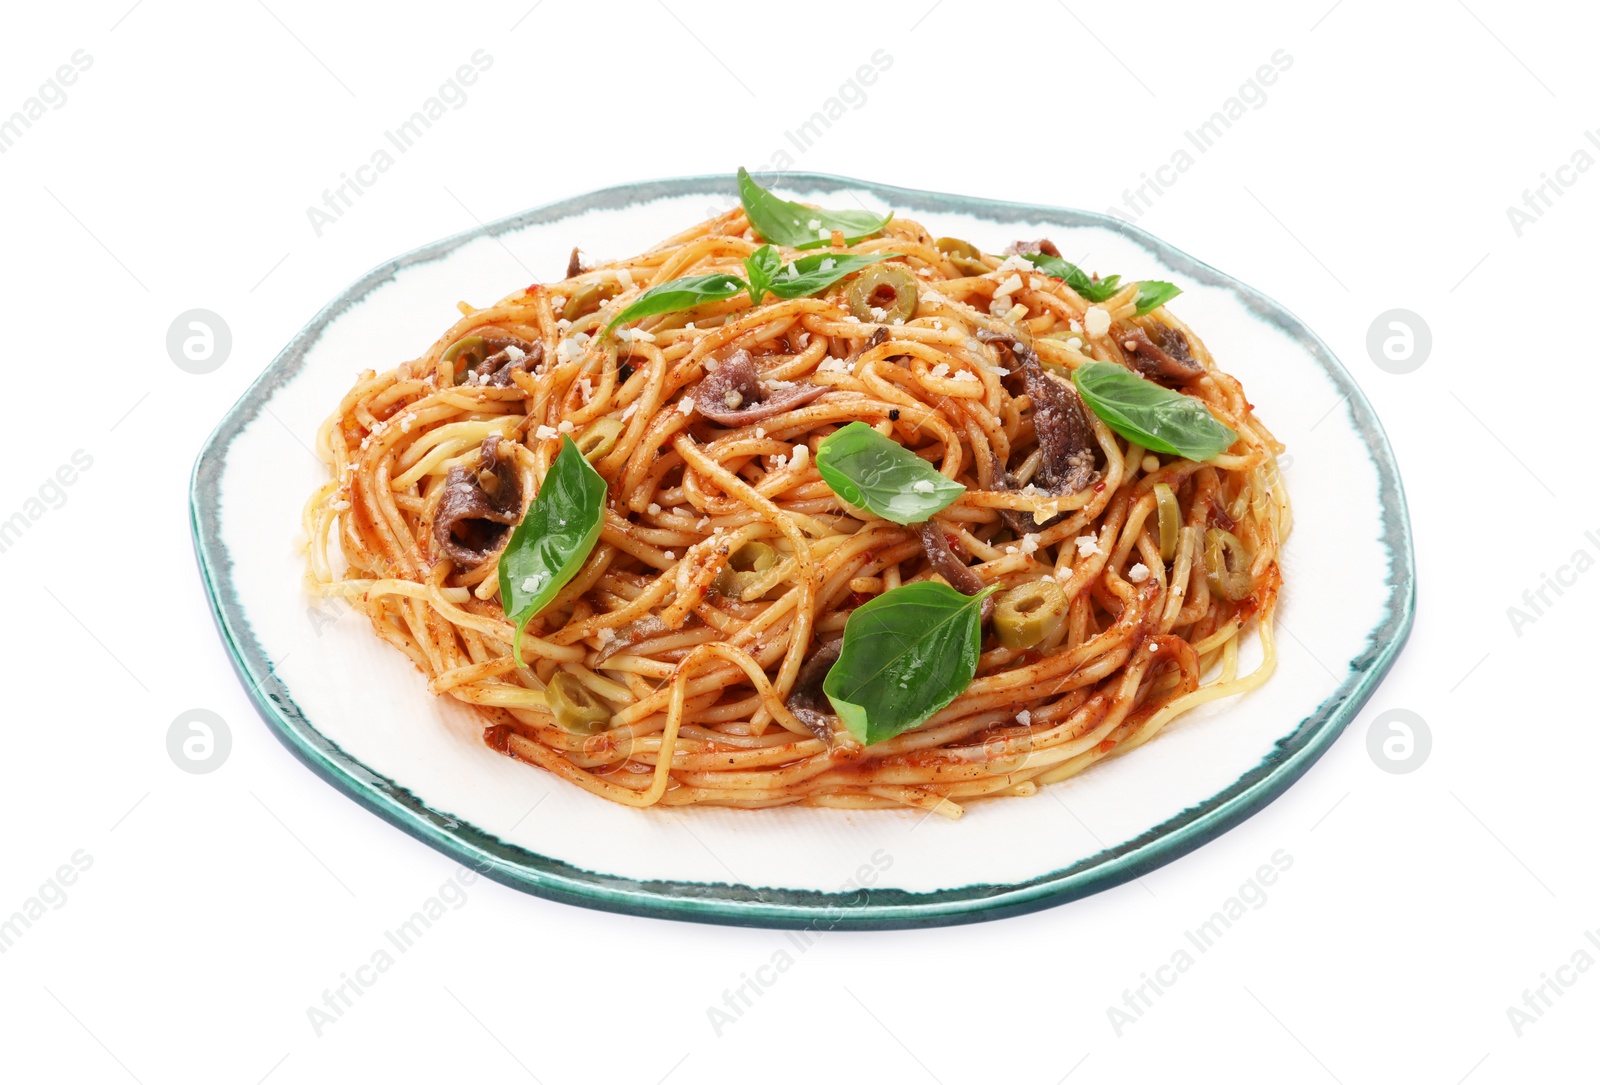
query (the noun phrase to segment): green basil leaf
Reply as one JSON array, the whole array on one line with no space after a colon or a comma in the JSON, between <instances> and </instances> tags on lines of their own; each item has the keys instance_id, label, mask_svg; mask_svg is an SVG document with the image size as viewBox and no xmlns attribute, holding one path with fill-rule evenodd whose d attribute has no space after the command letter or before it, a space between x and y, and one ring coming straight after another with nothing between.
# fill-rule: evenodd
<instances>
[{"instance_id":1,"label":"green basil leaf","mask_svg":"<svg viewBox=\"0 0 1600 1085\"><path fill-rule=\"evenodd\" d=\"M512 532L497 566L502 609L515 626L514 658L521 660L520 643L526 623L550 602L578 571L593 549L601 533L607 488L604 480L587 461L570 436L564 436L560 450L521 523Z\"/></svg>"},{"instance_id":2,"label":"green basil leaf","mask_svg":"<svg viewBox=\"0 0 1600 1085\"><path fill-rule=\"evenodd\" d=\"M787 265L773 277L767 289L776 296L786 300L813 295L826 289L845 277L881 260L902 255L898 253L884 253L864 255L819 253L799 258Z\"/></svg>"},{"instance_id":3,"label":"green basil leaf","mask_svg":"<svg viewBox=\"0 0 1600 1085\"><path fill-rule=\"evenodd\" d=\"M1230 428L1218 421L1200 400L1151 382L1113 362L1090 361L1073 370L1073 381L1085 404L1116 433L1154 452L1176 455L1198 462L1209 460L1227 450L1239 436Z\"/></svg>"},{"instance_id":4,"label":"green basil leaf","mask_svg":"<svg viewBox=\"0 0 1600 1085\"><path fill-rule=\"evenodd\" d=\"M1136 299L1136 314L1143 315L1173 299L1182 293L1181 289L1169 282L1154 280L1143 280L1138 283L1139 290Z\"/></svg>"},{"instance_id":5,"label":"green basil leaf","mask_svg":"<svg viewBox=\"0 0 1600 1085\"><path fill-rule=\"evenodd\" d=\"M782 266L781 255L769 244L765 244L744 260L748 281L748 287L753 306L759 306L768 290L774 276L778 274Z\"/></svg>"},{"instance_id":6,"label":"green basil leaf","mask_svg":"<svg viewBox=\"0 0 1600 1085\"><path fill-rule=\"evenodd\" d=\"M868 211L830 211L808 207L775 196L753 180L747 170L741 167L738 172L738 184L741 201L751 226L763 240L775 244L804 249L829 245L829 237L821 235L820 231L841 230L848 245L879 233L893 216L892 212L880 217Z\"/></svg>"},{"instance_id":7,"label":"green basil leaf","mask_svg":"<svg viewBox=\"0 0 1600 1085\"><path fill-rule=\"evenodd\" d=\"M996 584L970 598L937 581L923 581L890 590L855 609L847 621L839 659L834 663L823 684L823 690L851 733L867 746L884 741L921 724L945 707L971 684L980 655L982 600L1000 587Z\"/></svg>"},{"instance_id":8,"label":"green basil leaf","mask_svg":"<svg viewBox=\"0 0 1600 1085\"><path fill-rule=\"evenodd\" d=\"M687 310L708 302L725 300L747 289L747 284L735 274L719 273L671 280L646 290L641 296L610 321L604 332L607 336L620 324L651 316Z\"/></svg>"},{"instance_id":9,"label":"green basil leaf","mask_svg":"<svg viewBox=\"0 0 1600 1085\"><path fill-rule=\"evenodd\" d=\"M1083 299L1092 303L1104 302L1116 294L1119 288L1120 274L1101 279L1093 279L1079 267L1061 258L1041 253L1023 254L1024 258L1047 275L1063 280Z\"/></svg>"},{"instance_id":10,"label":"green basil leaf","mask_svg":"<svg viewBox=\"0 0 1600 1085\"><path fill-rule=\"evenodd\" d=\"M967 488L938 472L926 461L861 421L854 421L827 437L819 445L815 460L819 473L835 494L848 504L866 509L897 524L905 525L923 522L961 497Z\"/></svg>"}]
</instances>

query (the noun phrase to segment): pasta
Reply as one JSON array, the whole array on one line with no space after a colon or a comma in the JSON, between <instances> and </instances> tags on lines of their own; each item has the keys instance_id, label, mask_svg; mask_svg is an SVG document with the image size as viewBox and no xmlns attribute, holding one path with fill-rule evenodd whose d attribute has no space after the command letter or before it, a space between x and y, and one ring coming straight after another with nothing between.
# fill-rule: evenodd
<instances>
[{"instance_id":1,"label":"pasta","mask_svg":"<svg viewBox=\"0 0 1600 1085\"><path fill-rule=\"evenodd\" d=\"M811 221L818 248L776 244L751 198L745 206L694 226L634 257L585 268L575 251L565 279L519 289L484 309L460 303L461 318L417 358L359 376L317 435L330 475L305 506L309 591L344 598L427 677L429 690L472 707L491 746L618 804L915 808L955 818L975 798L1026 795L1148 741L1185 710L1260 686L1276 665L1272 618L1282 579L1277 556L1292 521L1273 440L1235 379L1219 369L1199 338L1139 283L1083 277L1044 240L995 256L896 216L861 238ZM847 627L869 602L930 583L982 633L970 679L920 722L868 743L846 720L828 666L853 650ZM567 576L505 580L507 553L535 543L519 528L567 448L564 470L605 483L589 550L561 543ZM1139 443L1088 382L1088 374L1128 377L1224 428L1223 450L1200 460ZM917 522L898 523L840 495L824 474L849 425L865 456L885 437L915 457L904 499L953 500ZM519 636L504 599L538 587L547 596ZM810 294L765 296L758 267L791 294L844 268L858 269ZM1262 662L1241 675L1241 644L1259 637Z\"/></svg>"}]
</instances>

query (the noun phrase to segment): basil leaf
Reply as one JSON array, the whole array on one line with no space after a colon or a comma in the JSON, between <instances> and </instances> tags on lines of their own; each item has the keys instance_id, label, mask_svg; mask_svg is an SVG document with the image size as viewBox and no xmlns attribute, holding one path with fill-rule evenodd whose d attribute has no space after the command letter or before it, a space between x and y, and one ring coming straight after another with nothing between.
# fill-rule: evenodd
<instances>
[{"instance_id":1,"label":"basil leaf","mask_svg":"<svg viewBox=\"0 0 1600 1085\"><path fill-rule=\"evenodd\" d=\"M1041 253L1023 254L1024 258L1047 275L1063 280L1083 299L1092 303L1102 302L1115 295L1119 289L1120 275L1113 275L1104 279L1093 279L1079 267L1061 258Z\"/></svg>"},{"instance_id":2,"label":"basil leaf","mask_svg":"<svg viewBox=\"0 0 1600 1085\"><path fill-rule=\"evenodd\" d=\"M1023 254L1025 259L1049 276L1066 281L1084 300L1094 303L1107 301L1121 289L1121 275L1114 275L1098 280L1092 278L1075 265L1061 258L1042 254ZM1135 301L1137 314L1142 315L1178 296L1182 291L1172 283L1156 280L1140 280Z\"/></svg>"},{"instance_id":3,"label":"basil leaf","mask_svg":"<svg viewBox=\"0 0 1600 1085\"><path fill-rule=\"evenodd\" d=\"M603 334L609 335L619 324L655 315L683 311L708 302L725 300L747 289L747 284L735 274L719 273L671 280L646 290L641 296L610 321Z\"/></svg>"},{"instance_id":4,"label":"basil leaf","mask_svg":"<svg viewBox=\"0 0 1600 1085\"><path fill-rule=\"evenodd\" d=\"M866 509L897 524L905 525L923 522L961 497L967 489L938 472L926 461L861 421L854 421L827 437L819 445L815 460L820 475L834 493L848 504Z\"/></svg>"},{"instance_id":5,"label":"basil leaf","mask_svg":"<svg viewBox=\"0 0 1600 1085\"><path fill-rule=\"evenodd\" d=\"M744 261L748 279L748 287L753 306L759 306L768 290L774 276L778 274L782 266L781 256L769 243L762 246Z\"/></svg>"},{"instance_id":6,"label":"basil leaf","mask_svg":"<svg viewBox=\"0 0 1600 1085\"><path fill-rule=\"evenodd\" d=\"M1154 280L1145 280L1138 283L1139 290L1136 299L1136 313L1140 315L1146 314L1155 308L1166 303L1182 293L1181 289L1169 282Z\"/></svg>"},{"instance_id":7,"label":"basil leaf","mask_svg":"<svg viewBox=\"0 0 1600 1085\"><path fill-rule=\"evenodd\" d=\"M922 581L890 590L855 609L847 621L839 659L833 664L823 684L824 691L850 732L866 745L884 741L925 722L967 688L975 675L980 653L982 600L1000 587L994 584L977 595L968 597L937 581Z\"/></svg>"},{"instance_id":8,"label":"basil leaf","mask_svg":"<svg viewBox=\"0 0 1600 1085\"><path fill-rule=\"evenodd\" d=\"M601 533L607 488L604 480L587 461L570 436L564 436L561 449L522 520L512 533L497 565L502 609L515 626L514 658L521 660L521 638L527 622L550 602L573 577L593 549Z\"/></svg>"},{"instance_id":9,"label":"basil leaf","mask_svg":"<svg viewBox=\"0 0 1600 1085\"><path fill-rule=\"evenodd\" d=\"M789 300L821 292L845 277L881 260L902 255L898 253L884 253L865 255L819 253L796 259L773 277L767 289L781 299Z\"/></svg>"},{"instance_id":10,"label":"basil leaf","mask_svg":"<svg viewBox=\"0 0 1600 1085\"><path fill-rule=\"evenodd\" d=\"M1217 420L1200 400L1153 383L1113 362L1090 361L1073 370L1073 381L1085 404L1116 433L1154 452L1177 455L1200 463L1227 451L1239 435Z\"/></svg>"},{"instance_id":11,"label":"basil leaf","mask_svg":"<svg viewBox=\"0 0 1600 1085\"><path fill-rule=\"evenodd\" d=\"M775 244L804 249L829 245L829 237L821 235L820 231L841 230L847 245L879 233L893 216L892 212L880 217L868 211L830 211L808 207L775 196L753 180L747 170L741 167L737 175L741 202L751 226L763 240Z\"/></svg>"}]
</instances>

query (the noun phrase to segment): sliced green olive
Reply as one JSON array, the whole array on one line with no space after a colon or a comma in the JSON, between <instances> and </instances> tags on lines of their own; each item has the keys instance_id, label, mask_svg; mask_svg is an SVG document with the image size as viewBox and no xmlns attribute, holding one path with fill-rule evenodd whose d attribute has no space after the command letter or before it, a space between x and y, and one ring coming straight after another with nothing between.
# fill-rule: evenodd
<instances>
[{"instance_id":1,"label":"sliced green olive","mask_svg":"<svg viewBox=\"0 0 1600 1085\"><path fill-rule=\"evenodd\" d=\"M852 315L862 322L886 324L907 321L916 314L918 297L915 278L910 271L902 267L875 264L863 270L851 284L847 291L847 299Z\"/></svg>"},{"instance_id":2,"label":"sliced green olive","mask_svg":"<svg viewBox=\"0 0 1600 1085\"><path fill-rule=\"evenodd\" d=\"M1179 535L1182 525L1181 511L1174 491L1168 483L1158 483L1153 487L1158 517L1158 533L1161 558L1167 562L1172 561L1176 553Z\"/></svg>"},{"instance_id":3,"label":"sliced green olive","mask_svg":"<svg viewBox=\"0 0 1600 1085\"><path fill-rule=\"evenodd\" d=\"M779 554L773 547L764 542L752 541L744 544L731 554L727 564L718 575L715 586L723 595L736 598L742 596L743 592L759 580L778 562Z\"/></svg>"},{"instance_id":4,"label":"sliced green olive","mask_svg":"<svg viewBox=\"0 0 1600 1085\"><path fill-rule=\"evenodd\" d=\"M586 459L592 462L608 454L614 447L624 428L623 422L613 418L603 417L595 421L589 426L575 439L575 443Z\"/></svg>"},{"instance_id":5,"label":"sliced green olive","mask_svg":"<svg viewBox=\"0 0 1600 1085\"><path fill-rule=\"evenodd\" d=\"M547 685L545 693L547 707L562 728L574 733L593 734L611 720L611 710L573 675L562 670L553 676Z\"/></svg>"},{"instance_id":6,"label":"sliced green olive","mask_svg":"<svg viewBox=\"0 0 1600 1085\"><path fill-rule=\"evenodd\" d=\"M999 596L993 616L994 627L1001 644L1006 648L1025 649L1034 647L1056 632L1067 615L1068 605L1064 590L1052 579L1043 579L1012 588Z\"/></svg>"},{"instance_id":7,"label":"sliced green olive","mask_svg":"<svg viewBox=\"0 0 1600 1085\"><path fill-rule=\"evenodd\" d=\"M1252 588L1249 554L1244 545L1236 536L1220 529L1207 529L1205 537L1204 558L1208 584L1213 595L1235 602L1242 601L1250 596Z\"/></svg>"},{"instance_id":8,"label":"sliced green olive","mask_svg":"<svg viewBox=\"0 0 1600 1085\"><path fill-rule=\"evenodd\" d=\"M462 338L446 349L442 356L442 361L452 365L452 378L459 380L460 376L477 365L484 358L485 340L482 336L470 335Z\"/></svg>"},{"instance_id":9,"label":"sliced green olive","mask_svg":"<svg viewBox=\"0 0 1600 1085\"><path fill-rule=\"evenodd\" d=\"M981 251L970 243L960 239L949 237L942 237L935 241L936 248L943 252L954 266L965 274L973 276L985 274L990 270L981 258Z\"/></svg>"},{"instance_id":10,"label":"sliced green olive","mask_svg":"<svg viewBox=\"0 0 1600 1085\"><path fill-rule=\"evenodd\" d=\"M564 319L571 321L595 311L605 302L617 296L620 292L620 287L612 280L582 284L567 300L561 314Z\"/></svg>"},{"instance_id":11,"label":"sliced green olive","mask_svg":"<svg viewBox=\"0 0 1600 1085\"><path fill-rule=\"evenodd\" d=\"M474 335L466 336L452 344L444 353L442 357L445 362L452 362L465 353L477 360L482 360L478 357L485 343L483 337Z\"/></svg>"}]
</instances>

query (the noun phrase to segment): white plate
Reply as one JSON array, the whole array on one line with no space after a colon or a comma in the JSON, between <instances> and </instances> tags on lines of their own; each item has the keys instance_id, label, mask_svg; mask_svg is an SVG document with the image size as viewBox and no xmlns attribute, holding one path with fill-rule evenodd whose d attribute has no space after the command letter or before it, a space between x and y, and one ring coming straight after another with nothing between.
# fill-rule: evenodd
<instances>
[{"instance_id":1,"label":"white plate","mask_svg":"<svg viewBox=\"0 0 1600 1085\"><path fill-rule=\"evenodd\" d=\"M1371 693L1409 633L1414 599L1414 566L1403 492L1391 451L1369 404L1326 346L1280 305L1129 225L1096 214L910 191L820 175L789 175L784 191L820 204L897 210L939 235L964 236L989 251L1044 234L1089 267L1175 282L1185 290L1175 306L1226 370L1240 378L1264 421L1285 442L1295 527L1284 551L1279 672L1263 689L1188 712L1147 745L1029 797L973 803L956 823L910 811L626 809L485 747L476 715L427 691L423 675L342 604L316 603L302 592L303 560L294 547L302 505L326 473L304 450L361 368L386 369L415 356L455 319L457 299L485 305L522 285L505 250L556 277L573 245L599 256L633 253L735 203L731 177L692 178L614 188L525 213L401 256L364 277L315 317L229 412L198 457L191 492L196 548L219 626L260 712L284 742L315 771L403 829L504 882L536 894L595 907L685 919L774 926L895 927L970 921L1032 910L1106 888L1177 858L1264 807L1323 752ZM1341 405L1314 427L1322 405Z\"/></svg>"}]
</instances>

